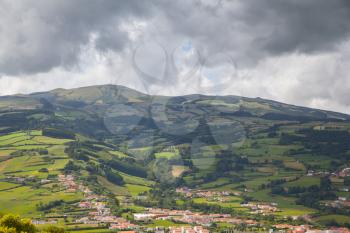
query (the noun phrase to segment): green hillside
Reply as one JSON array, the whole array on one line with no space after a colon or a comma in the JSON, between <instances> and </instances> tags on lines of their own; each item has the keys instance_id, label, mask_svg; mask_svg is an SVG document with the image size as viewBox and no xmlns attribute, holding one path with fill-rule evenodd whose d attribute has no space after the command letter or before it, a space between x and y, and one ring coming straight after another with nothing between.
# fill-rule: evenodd
<instances>
[{"instance_id":1,"label":"green hillside","mask_svg":"<svg viewBox=\"0 0 350 233\"><path fill-rule=\"evenodd\" d=\"M114 215L126 217L142 211L147 207L158 207L216 213L228 213L232 216L259 221L264 225L287 221L320 225L337 225L346 226L350 210L347 200L350 196L350 178L346 168L350 167L350 116L345 114L294 106L258 98L254 99L234 96L213 96L194 95L178 97L150 96L124 87L108 85L67 90L59 89L49 92L24 95L0 97L0 212L5 213L11 212L35 219L58 219L57 224L69 229L87 229L76 222L90 211L78 206L86 199L87 193L101 196ZM90 230L97 228L106 233L107 225L98 226L91 224ZM187 198L178 188L189 189ZM230 194L223 197L216 194L224 191ZM148 224L169 224L169 222L154 222ZM260 209L256 205L266 206Z\"/></svg>"}]
</instances>

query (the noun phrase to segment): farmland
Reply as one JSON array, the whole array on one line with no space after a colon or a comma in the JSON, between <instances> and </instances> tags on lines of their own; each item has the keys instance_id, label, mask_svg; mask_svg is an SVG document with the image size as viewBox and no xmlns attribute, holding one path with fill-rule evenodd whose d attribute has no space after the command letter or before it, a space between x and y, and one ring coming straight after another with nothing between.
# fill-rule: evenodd
<instances>
[{"instance_id":1,"label":"farmland","mask_svg":"<svg viewBox=\"0 0 350 233\"><path fill-rule=\"evenodd\" d=\"M315 227L347 226L350 204L350 162L350 117L343 114L303 108L261 99L252 99L241 97L219 97L201 96L177 97L155 97L151 99L146 95L122 87L103 86L69 91L61 90L24 97L30 99L28 109L14 109L9 100L0 102L0 212L10 212L31 218L44 227L52 222L69 230L73 229L77 232L108 232L110 225L146 228L199 224L213 230L238 229L242 224L253 230L264 230L278 223L309 224ZM155 111L165 101L165 114ZM135 220L135 216L149 216L147 220ZM117 98L113 96L116 90L120 94Z\"/></svg>"}]
</instances>

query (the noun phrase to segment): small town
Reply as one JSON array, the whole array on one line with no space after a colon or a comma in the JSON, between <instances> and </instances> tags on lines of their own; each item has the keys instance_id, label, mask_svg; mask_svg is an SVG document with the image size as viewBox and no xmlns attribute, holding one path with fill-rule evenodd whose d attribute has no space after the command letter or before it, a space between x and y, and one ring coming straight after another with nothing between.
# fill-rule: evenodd
<instances>
[{"instance_id":1,"label":"small town","mask_svg":"<svg viewBox=\"0 0 350 233\"><path fill-rule=\"evenodd\" d=\"M338 197L338 199L337 200L329 201L324 201L322 204L329 207L338 208L350 207L350 200L348 198L342 197Z\"/></svg>"},{"instance_id":2,"label":"small town","mask_svg":"<svg viewBox=\"0 0 350 233\"><path fill-rule=\"evenodd\" d=\"M152 208L148 208L146 212L134 214L134 219L140 221L146 222L150 220L157 220L161 219L163 220L167 219L179 223L191 224L195 224L200 225L206 227L210 227L214 223L222 222L226 223L239 224L255 225L258 222L251 220L245 220L236 218L232 218L230 214L206 214L198 212L192 212L188 210L183 211L181 210L157 209Z\"/></svg>"},{"instance_id":3,"label":"small town","mask_svg":"<svg viewBox=\"0 0 350 233\"><path fill-rule=\"evenodd\" d=\"M250 202L245 204L244 203L240 205L243 207L249 208L252 211L249 213L256 214L260 214L264 215L279 211L278 210L277 205L276 203L254 203Z\"/></svg>"},{"instance_id":4,"label":"small town","mask_svg":"<svg viewBox=\"0 0 350 233\"><path fill-rule=\"evenodd\" d=\"M181 187L183 188L178 188L177 187L176 192L181 194L185 196L186 197L193 198L198 197L211 198L216 197L235 196L240 196L240 192L222 191L203 190L196 189L192 189L185 187Z\"/></svg>"},{"instance_id":5,"label":"small town","mask_svg":"<svg viewBox=\"0 0 350 233\"><path fill-rule=\"evenodd\" d=\"M335 227L324 230L315 229L308 225L304 225L296 226L288 224L278 224L274 225L274 227L276 229L270 229L269 233L349 233L350 231L348 228Z\"/></svg>"},{"instance_id":6,"label":"small town","mask_svg":"<svg viewBox=\"0 0 350 233\"><path fill-rule=\"evenodd\" d=\"M199 213L193 213L190 211L185 211L162 209L157 209L149 208L146 212L140 213L136 213L133 215L135 224L124 218L112 215L110 209L107 205L105 196L95 194L87 187L77 182L73 175L58 175L58 181L62 187L64 187L65 191L69 193L82 192L85 198L76 204L81 210L89 210L88 215L75 220L75 223L85 225L93 225L106 224L110 230L115 230L129 232L135 231L136 232L141 232L145 230L161 232L162 228L164 232L164 227L144 228L142 224L151 220L164 220L166 219L185 224L191 224L191 226L177 227L170 227L166 230L176 233L180 232L187 233L209 233L209 229L204 228L209 226L215 222L243 223L243 220L234 219L229 216L231 215L223 215L215 214L207 215ZM45 220L41 219L34 219L33 223L37 225L50 224L56 224L58 220L52 219ZM246 224L254 224L256 223L247 221Z\"/></svg>"},{"instance_id":7,"label":"small town","mask_svg":"<svg viewBox=\"0 0 350 233\"><path fill-rule=\"evenodd\" d=\"M241 196L240 192L223 191L201 190L190 189L186 187L182 187L184 188L180 188L176 189L176 192L183 195L188 198L205 198L209 201L213 201L221 203L226 203L230 201L230 197L235 196ZM240 206L243 207L247 208L251 210L250 214L260 214L265 215L273 213L278 211L277 204L278 203L258 203L251 202L247 203L241 203Z\"/></svg>"},{"instance_id":8,"label":"small town","mask_svg":"<svg viewBox=\"0 0 350 233\"><path fill-rule=\"evenodd\" d=\"M89 210L88 216L85 216L74 221L80 224L95 224L104 223L109 225L109 229L125 230L138 229L142 229L141 225L136 224L122 218L111 215L110 209L106 204L106 197L104 196L94 194L89 188L76 182L73 175L59 175L58 180L63 187L65 188L66 192L77 192L79 191L84 193L84 199L77 204L79 208ZM147 208L145 212L139 213L134 213L133 215L135 222L141 223L146 223L152 220L170 220L176 223L188 224L196 226L191 231L188 227L183 229L184 232L205 233L209 231L204 227L209 227L214 223L219 223L219 222L235 224L245 224L250 226L258 224L253 220L248 220L233 218L228 214L206 214L198 212L165 209ZM229 192L211 192L199 191L196 195L203 197L209 197L221 195L227 196L232 194ZM171 228L171 232L178 232L179 228ZM158 229L161 227L156 227L154 228Z\"/></svg>"},{"instance_id":9,"label":"small town","mask_svg":"<svg viewBox=\"0 0 350 233\"><path fill-rule=\"evenodd\" d=\"M65 187L67 192L75 192L80 191L84 193L84 199L77 204L79 208L89 210L88 216L85 216L79 219L75 220L76 223L85 224L98 224L102 223L109 224L109 229L115 229L122 230L135 229L140 226L131 223L123 218L111 215L111 209L107 206L106 201L106 197L104 196L94 194L89 188L81 184L76 183L73 175L58 175L58 181Z\"/></svg>"},{"instance_id":10,"label":"small town","mask_svg":"<svg viewBox=\"0 0 350 233\"><path fill-rule=\"evenodd\" d=\"M159 233L163 232L178 233L210 233L209 229L213 224L220 223L225 223L235 225L256 226L260 223L251 219L246 219L233 217L229 214L207 214L199 212L193 212L189 210L176 210L156 208L146 208L145 211L134 213L132 221L111 214L111 210L106 203L106 196L96 194L87 187L77 181L73 175L64 175L62 174L58 176L58 182L65 190L65 192L70 193L83 192L83 199L74 205L82 210L88 210L87 215L73 220L77 224L90 226L104 224L111 230L127 233L145 232L155 232ZM350 230L346 228L336 228L334 227L324 230L315 229L309 225L276 224L268 231L271 233L275 232L282 233L349 233ZM237 193L222 191L194 190L186 188L179 188L175 191L190 198L198 197L213 198L221 196L223 198L230 196L240 195ZM250 209L252 214L266 214L278 211L277 203L259 203L249 202L247 203L242 203L241 206ZM144 227L144 225L157 220L168 220L178 224L185 224L182 226L171 226L166 228L161 226L149 227ZM57 224L57 219L53 218L45 219L32 219L34 225ZM345 200L337 200L336 203L349 203ZM334 205L334 203L325 203L328 205Z\"/></svg>"},{"instance_id":11,"label":"small town","mask_svg":"<svg viewBox=\"0 0 350 233\"><path fill-rule=\"evenodd\" d=\"M341 169L333 172L327 171L320 171L308 170L307 175L308 176L320 177L330 175L331 177L342 178L349 177L350 175L350 167L346 167Z\"/></svg>"}]
</instances>

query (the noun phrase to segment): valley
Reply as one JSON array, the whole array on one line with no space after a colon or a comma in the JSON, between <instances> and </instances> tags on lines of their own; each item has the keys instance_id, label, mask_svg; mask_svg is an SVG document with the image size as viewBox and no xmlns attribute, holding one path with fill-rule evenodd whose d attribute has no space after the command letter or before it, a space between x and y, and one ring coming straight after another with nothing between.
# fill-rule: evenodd
<instances>
[{"instance_id":1,"label":"valley","mask_svg":"<svg viewBox=\"0 0 350 233\"><path fill-rule=\"evenodd\" d=\"M199 95L176 97L151 96L120 86L106 85L67 90L59 89L49 92L0 97L0 210L2 214L13 213L32 219L39 229L53 224L70 232L113 232L122 230L175 232L184 228L196 232L249 231L253 232L290 229L296 232L306 232L315 229L350 227L350 115L294 106L258 98L254 99L234 96L215 97Z\"/></svg>"}]
</instances>

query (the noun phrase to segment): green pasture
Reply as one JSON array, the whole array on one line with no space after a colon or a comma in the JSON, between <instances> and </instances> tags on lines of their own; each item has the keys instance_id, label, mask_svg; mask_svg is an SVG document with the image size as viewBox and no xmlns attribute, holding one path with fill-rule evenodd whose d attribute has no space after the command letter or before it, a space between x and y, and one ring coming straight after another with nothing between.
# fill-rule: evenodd
<instances>
[{"instance_id":1,"label":"green pasture","mask_svg":"<svg viewBox=\"0 0 350 233\"><path fill-rule=\"evenodd\" d=\"M289 182L283 185L283 186L288 187L298 186L303 187L309 187L313 185L320 185L320 178L318 177L314 177L304 176L295 181Z\"/></svg>"},{"instance_id":2,"label":"green pasture","mask_svg":"<svg viewBox=\"0 0 350 233\"><path fill-rule=\"evenodd\" d=\"M35 189L27 186L24 186L5 191L0 191L0 200L1 212L8 213L12 213L19 214L25 216L31 217L36 216L40 214L36 209L36 205L40 203L40 202L47 203L51 201L58 200L71 201L78 200L82 198L82 194L72 193L66 193L62 191L58 192L53 192L50 190L41 188Z\"/></svg>"},{"instance_id":3,"label":"green pasture","mask_svg":"<svg viewBox=\"0 0 350 233\"><path fill-rule=\"evenodd\" d=\"M268 192L270 191L266 189L265 190L261 190L256 192L249 193L249 197L250 196L259 201L273 203L277 203L278 205L277 207L281 210L280 212L276 212L276 215L281 216L299 216L313 213L316 211L315 210L300 205L296 205L295 202L295 198L289 197L285 197L276 195L272 195Z\"/></svg>"},{"instance_id":4,"label":"green pasture","mask_svg":"<svg viewBox=\"0 0 350 233\"><path fill-rule=\"evenodd\" d=\"M331 215L326 215L315 218L316 221L322 224L327 224L327 223L335 221L336 222L339 224L343 225L344 224L350 223L350 216L340 215L333 214Z\"/></svg>"},{"instance_id":5,"label":"green pasture","mask_svg":"<svg viewBox=\"0 0 350 233\"><path fill-rule=\"evenodd\" d=\"M126 184L125 186L128 190L131 195L133 196L137 196L141 193L146 192L150 190L150 188L146 186L140 185Z\"/></svg>"}]
</instances>

